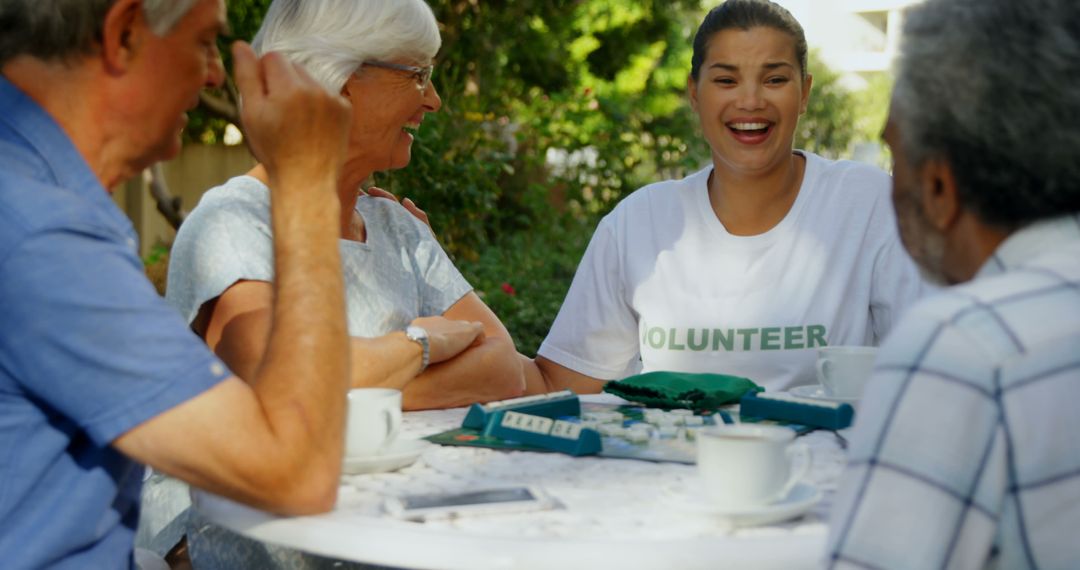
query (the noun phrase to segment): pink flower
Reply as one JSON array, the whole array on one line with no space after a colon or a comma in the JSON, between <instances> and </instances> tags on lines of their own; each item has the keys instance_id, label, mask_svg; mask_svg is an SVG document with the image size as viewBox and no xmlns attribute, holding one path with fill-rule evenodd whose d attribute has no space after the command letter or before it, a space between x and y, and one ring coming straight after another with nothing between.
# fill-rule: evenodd
<instances>
[{"instance_id":1,"label":"pink flower","mask_svg":"<svg viewBox=\"0 0 1080 570\"><path fill-rule=\"evenodd\" d=\"M508 283L505 282L501 284L501 289L507 294L511 296L517 295L515 289Z\"/></svg>"}]
</instances>

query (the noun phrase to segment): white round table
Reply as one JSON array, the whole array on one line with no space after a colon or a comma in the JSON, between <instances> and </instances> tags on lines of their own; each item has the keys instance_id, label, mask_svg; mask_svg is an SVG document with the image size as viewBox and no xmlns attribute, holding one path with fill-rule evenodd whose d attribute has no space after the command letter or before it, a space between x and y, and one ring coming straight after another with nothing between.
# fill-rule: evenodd
<instances>
[{"instance_id":1,"label":"white round table","mask_svg":"<svg viewBox=\"0 0 1080 570\"><path fill-rule=\"evenodd\" d=\"M592 457L577 458L555 453L511 452L469 447L431 446L414 465L389 473L343 476L336 510L319 516L279 517L206 493L192 492L195 506L205 518L249 538L338 559L392 567L441 569L472 568L611 568L619 570L669 568L817 568L824 553L827 514L833 491L843 468L844 454L832 432L815 432L800 438L811 450L811 469L804 481L824 490L824 499L803 517L769 526L739 527L701 510L686 508L686 497L676 501L676 492L696 482L696 470L690 465ZM559 509L421 522L402 521L383 513L382 502L387 495L473 489L486 486L536 484L563 504ZM460 426L465 409L406 413L401 437L422 437ZM603 395L598 400L620 402Z\"/></svg>"}]
</instances>

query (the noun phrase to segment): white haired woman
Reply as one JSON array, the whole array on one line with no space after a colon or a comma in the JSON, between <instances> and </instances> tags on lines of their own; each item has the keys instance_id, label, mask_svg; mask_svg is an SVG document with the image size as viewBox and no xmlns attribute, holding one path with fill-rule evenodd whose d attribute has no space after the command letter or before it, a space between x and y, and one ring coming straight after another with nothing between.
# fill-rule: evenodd
<instances>
[{"instance_id":1,"label":"white haired woman","mask_svg":"<svg viewBox=\"0 0 1080 570\"><path fill-rule=\"evenodd\" d=\"M432 62L441 42L435 18L423 0L277 0L272 3L253 45L260 54L276 50L304 67L329 90L349 99L354 109L348 156L339 185L342 262L344 266L349 333L353 338L353 385L400 388L405 409L452 407L521 395L524 385L522 365L507 330L462 277L427 228L396 202L363 194L360 184L374 172L403 168L409 164L414 132L428 113L439 111L442 102L431 79ZM247 377L260 365L270 327L273 263L267 171L259 164L249 172L207 192L178 233L170 263L167 298L240 377ZM416 349L404 332L411 323L423 327L433 316L484 323L485 341L448 360L419 368L410 360Z\"/></svg>"},{"instance_id":2,"label":"white haired woman","mask_svg":"<svg viewBox=\"0 0 1080 570\"><path fill-rule=\"evenodd\" d=\"M374 172L403 168L410 162L413 134L428 113L439 111L442 102L431 79L433 60L442 42L432 10L421 0L274 0L252 45L259 54L276 51L305 68L324 88L349 100L354 110L348 155L338 187L341 206L340 237L354 387L388 387L402 389L405 409L443 408L518 396L525 390L522 364L507 330L461 276L426 226L407 211L416 207L364 194L360 184ZM270 230L269 176L261 164L207 192L180 230L171 253L167 298L239 377L250 378L261 364L272 323L271 306L274 254ZM198 564L211 567L308 567L316 563L294 551L270 551L213 526L197 525L197 534L189 527L191 557ZM418 362L416 355L425 327L435 330L448 319L483 323L484 341L440 362ZM166 483L147 487L168 493ZM167 499L147 503L171 504Z\"/></svg>"}]
</instances>

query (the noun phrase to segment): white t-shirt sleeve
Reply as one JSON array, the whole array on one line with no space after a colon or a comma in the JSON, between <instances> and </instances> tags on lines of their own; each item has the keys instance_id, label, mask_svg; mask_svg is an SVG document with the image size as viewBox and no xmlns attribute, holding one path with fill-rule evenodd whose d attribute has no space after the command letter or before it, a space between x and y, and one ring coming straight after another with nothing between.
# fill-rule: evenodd
<instances>
[{"instance_id":1,"label":"white t-shirt sleeve","mask_svg":"<svg viewBox=\"0 0 1080 570\"><path fill-rule=\"evenodd\" d=\"M243 280L274 281L274 263L273 242L269 221L269 197L264 187L254 179L239 177L231 180L224 186L211 190L189 216L181 227L171 250L166 295L166 300L179 311L188 323L192 322L203 304L221 295L236 282Z\"/></svg>"},{"instance_id":2,"label":"white t-shirt sleeve","mask_svg":"<svg viewBox=\"0 0 1080 570\"><path fill-rule=\"evenodd\" d=\"M875 344L880 344L908 309L933 289L921 277L919 271L897 238L889 241L883 246L875 261L874 278L871 283L871 322L875 338Z\"/></svg>"},{"instance_id":3,"label":"white t-shirt sleeve","mask_svg":"<svg viewBox=\"0 0 1080 570\"><path fill-rule=\"evenodd\" d=\"M935 289L923 279L915 263L903 247L897 227L897 222L887 189L891 187L891 178L884 177L887 182L875 209L875 219L872 225L881 233L874 242L880 244L873 262L870 297L870 315L875 345L880 345L908 309L920 299Z\"/></svg>"},{"instance_id":4,"label":"white t-shirt sleeve","mask_svg":"<svg viewBox=\"0 0 1080 570\"><path fill-rule=\"evenodd\" d=\"M579 265L571 286L548 335L538 351L540 355L584 375L605 380L620 378L637 357L639 351L637 316L631 307L624 284L623 254L620 250L613 213L601 221Z\"/></svg>"}]
</instances>

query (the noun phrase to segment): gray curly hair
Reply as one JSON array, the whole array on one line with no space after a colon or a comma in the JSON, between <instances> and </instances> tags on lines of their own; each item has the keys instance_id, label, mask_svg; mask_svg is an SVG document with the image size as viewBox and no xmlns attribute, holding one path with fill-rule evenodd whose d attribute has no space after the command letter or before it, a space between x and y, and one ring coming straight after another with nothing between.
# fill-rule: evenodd
<instances>
[{"instance_id":1,"label":"gray curly hair","mask_svg":"<svg viewBox=\"0 0 1080 570\"><path fill-rule=\"evenodd\" d=\"M1080 4L1074 0L930 0L912 9L906 21L892 102L894 120L901 135L901 148L915 167L934 157L948 160L957 179L962 204L986 223L1011 230L1034 221L1080 210L1080 110Z\"/></svg>"},{"instance_id":2,"label":"gray curly hair","mask_svg":"<svg viewBox=\"0 0 1080 570\"><path fill-rule=\"evenodd\" d=\"M16 56L29 55L44 60L65 60L73 57L92 53L100 39L105 17L116 0L3 0L0 4L0 29L5 30L0 36L0 66ZM151 29L158 35L165 35L199 0L142 0L143 9Z\"/></svg>"}]
</instances>

